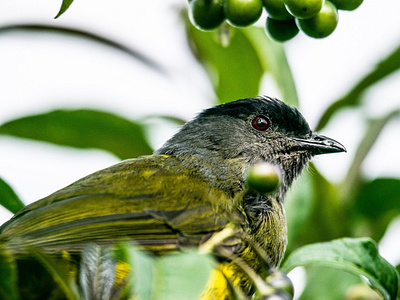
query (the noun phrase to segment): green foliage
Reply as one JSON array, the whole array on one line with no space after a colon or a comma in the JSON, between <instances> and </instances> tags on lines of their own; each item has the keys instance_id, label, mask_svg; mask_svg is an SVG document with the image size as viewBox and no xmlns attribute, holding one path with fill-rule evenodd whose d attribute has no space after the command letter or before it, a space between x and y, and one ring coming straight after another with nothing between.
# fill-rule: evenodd
<instances>
[{"instance_id":1,"label":"green foliage","mask_svg":"<svg viewBox=\"0 0 400 300\"><path fill-rule=\"evenodd\" d=\"M213 32L203 32L197 29L192 25L188 23L187 28L190 41L195 47L195 54L198 59L205 67L209 74L217 96L219 103L229 102L238 99L258 96L259 88L262 77L266 72L272 75L276 82L284 99L290 104L297 105L298 103L297 93L292 75L283 47L281 45L274 43L266 37L263 28L249 27L245 29L239 29L227 26L220 31L218 36Z\"/></svg>"},{"instance_id":2,"label":"green foliage","mask_svg":"<svg viewBox=\"0 0 400 300\"><path fill-rule=\"evenodd\" d=\"M22 209L25 205L24 204L13 190L5 181L0 178L0 205L1 205L10 211L10 212L15 213Z\"/></svg>"},{"instance_id":3,"label":"green foliage","mask_svg":"<svg viewBox=\"0 0 400 300\"><path fill-rule=\"evenodd\" d=\"M245 34L244 31L231 28L227 29L230 36L228 45L221 44L213 33L200 31L190 24L188 27L188 34L195 47L197 57L206 67L215 88L217 97L220 103L230 102L236 99L254 97L258 95L259 86L263 72L261 61L251 42Z\"/></svg>"},{"instance_id":4,"label":"green foliage","mask_svg":"<svg viewBox=\"0 0 400 300\"><path fill-rule=\"evenodd\" d=\"M346 238L342 239L327 242L308 245L298 249L289 256L282 267L283 270L288 272L294 268L300 266L308 267L313 266L324 266L343 270L357 275L364 276L368 279L372 287L379 291L385 299L393 299L396 297L398 288L398 277L397 270L379 255L377 247L375 242L368 238L363 238L353 239Z\"/></svg>"},{"instance_id":5,"label":"green foliage","mask_svg":"<svg viewBox=\"0 0 400 300\"><path fill-rule=\"evenodd\" d=\"M304 300L313 299L317 295L323 295L324 300L331 300L346 299L348 292L352 287L361 285L373 292L375 292L367 286L364 285L360 276L344 271L342 271L336 268L322 267L312 266L314 267L307 267L306 272L306 279L307 277L306 285L299 299Z\"/></svg>"},{"instance_id":6,"label":"green foliage","mask_svg":"<svg viewBox=\"0 0 400 300\"><path fill-rule=\"evenodd\" d=\"M214 258L207 254L201 254L197 251L187 251L177 254L166 256L157 257L139 250L127 244L120 244L116 250L119 258L123 261L128 262L133 268L131 276L130 289L127 296L132 296L136 295L139 299L163 299L167 300L180 299L198 299L206 284L213 268L215 264Z\"/></svg>"},{"instance_id":7,"label":"green foliage","mask_svg":"<svg viewBox=\"0 0 400 300\"><path fill-rule=\"evenodd\" d=\"M61 7L58 13L55 18L57 18L63 14L70 6L72 4L73 0L63 0L62 3Z\"/></svg>"},{"instance_id":8,"label":"green foliage","mask_svg":"<svg viewBox=\"0 0 400 300\"><path fill-rule=\"evenodd\" d=\"M47 113L25 117L7 122L0 126L0 134L4 134L31 139L80 148L96 148L108 151L123 159L129 158L152 153L152 149L147 142L143 132L142 125L137 122L130 121L110 113L92 110L83 109L81 110L57 110Z\"/></svg>"},{"instance_id":9,"label":"green foliage","mask_svg":"<svg viewBox=\"0 0 400 300\"><path fill-rule=\"evenodd\" d=\"M363 182L360 186L358 191L354 193L353 206L351 210L357 214L355 219L360 221L354 225L361 226L364 231L369 232L369 236L377 240L381 239L386 229L394 218L400 214L400 180L396 178L378 178L374 180Z\"/></svg>"},{"instance_id":10,"label":"green foliage","mask_svg":"<svg viewBox=\"0 0 400 300\"><path fill-rule=\"evenodd\" d=\"M387 299L396 299L398 276L394 268L379 255L375 242L368 238L358 238L365 235L379 242L392 220L400 215L400 178L378 178L371 180L365 178L361 171L362 164L388 123L399 117L400 113L397 109L378 119L365 118L367 129L358 147L348 173L342 182L334 184L326 179L313 165L304 173L291 191L286 204L289 240L286 259L282 267L285 272L299 266L305 266L307 277L306 287L299 299L343 299L349 289L362 283L360 276L366 277L374 288ZM207 72L219 103L258 95L262 78L267 74L273 78L285 102L298 106L299 102L294 80L283 46L273 42L266 36L262 28L250 27L237 29L224 24L215 32L202 32L186 21L187 36L194 55ZM22 117L0 125L0 136L9 135L78 148L96 148L110 152L122 159L152 153L141 120L132 121L110 113L90 109L78 110L59 109L51 112ZM140 299L174 299L179 298L194 299L200 294L214 265L213 258L192 251L165 257L156 257L125 244L117 245L114 252L117 265L121 262L134 266L129 280L120 284L116 290L103 290L116 299L136 295ZM92 245L84 250L79 278L80 287L71 281L67 271L51 258L35 249L29 249L30 253L51 275L56 283L69 299L79 299L88 296L100 283L112 281L114 275L103 271L108 269L114 258L110 258L110 253ZM363 106L363 95L370 87L381 82L400 68L400 46L380 62L340 99L335 100L321 116L317 130L324 128L338 112L346 108ZM164 75L168 73L152 59L122 44L90 32L71 28L30 24L1 27L0 34L18 32L50 33L77 37L126 53L127 58L142 62L148 67ZM0 248L0 274L9 274L0 278L0 298L18 299L16 263L5 249ZM7 183L0 179L0 204L14 213L22 208L24 204ZM73 1L63 1L58 17L68 9ZM156 116L160 118L182 123L176 116Z\"/></svg>"}]
</instances>

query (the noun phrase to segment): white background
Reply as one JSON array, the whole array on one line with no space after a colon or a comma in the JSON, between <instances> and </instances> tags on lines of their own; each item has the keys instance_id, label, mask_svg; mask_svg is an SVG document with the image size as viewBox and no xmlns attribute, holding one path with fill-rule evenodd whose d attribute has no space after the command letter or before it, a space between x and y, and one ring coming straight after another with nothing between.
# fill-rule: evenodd
<instances>
[{"instance_id":1,"label":"white background","mask_svg":"<svg viewBox=\"0 0 400 300\"><path fill-rule=\"evenodd\" d=\"M183 27L176 10L187 4L185 0L131 1L76 0L67 12L57 20L53 20L62 1L46 0L1 0L0 5L0 26L22 23L38 23L52 25L69 26L94 32L123 43L154 59L168 71L167 77L152 71L126 55L90 42L47 34L0 34L0 124L20 116L63 108L96 108L111 111L131 119L142 117L155 113L171 114L188 119L202 109L212 105L213 92L202 69L189 53L185 40ZM380 60L400 44L400 0L365 0L361 7L353 12L340 12L339 25L332 35L322 40L311 39L301 33L286 45L287 53L293 71L301 102L301 111L313 128L329 103L341 96ZM0 177L9 183L25 203L30 203L92 172L119 161L113 155L97 150L80 150L0 136ZM359 141L365 130L361 115L377 117L400 105L400 76L398 72L365 94L366 109L361 111L352 109L341 112L322 133L338 140L347 147L348 153L316 157L316 164L329 179L338 182L344 178ZM400 177L400 161L398 157L400 146L400 120L395 120L387 127L363 165L363 171L367 177L388 176ZM149 120L149 129L153 136L151 141L154 147L160 146L177 128ZM399 232L394 226L390 237L381 242L382 254L393 263L400 263L399 243L393 250L394 240L398 240ZM280 96L267 77L261 93L273 96ZM0 224L12 216L3 208L0 212Z\"/></svg>"}]
</instances>

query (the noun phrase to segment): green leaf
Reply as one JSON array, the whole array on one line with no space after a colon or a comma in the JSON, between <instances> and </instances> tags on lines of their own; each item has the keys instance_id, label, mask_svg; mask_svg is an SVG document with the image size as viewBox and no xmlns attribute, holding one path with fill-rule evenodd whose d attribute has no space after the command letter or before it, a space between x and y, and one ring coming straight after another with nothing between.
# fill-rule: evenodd
<instances>
[{"instance_id":1,"label":"green leaf","mask_svg":"<svg viewBox=\"0 0 400 300\"><path fill-rule=\"evenodd\" d=\"M306 285L299 299L301 300L316 299L332 300L343 299L347 299L346 294L349 288L362 283L361 277L353 274L335 269L331 269L324 267L311 267L306 269Z\"/></svg>"},{"instance_id":2,"label":"green leaf","mask_svg":"<svg viewBox=\"0 0 400 300\"><path fill-rule=\"evenodd\" d=\"M314 193L314 188L312 179L312 175L308 172L304 172L299 180L300 182L296 182L288 192L287 196L287 200L285 200L285 208L287 220L288 231L288 242L286 252L286 256L294 249L306 243L309 235L308 231L315 200Z\"/></svg>"},{"instance_id":3,"label":"green leaf","mask_svg":"<svg viewBox=\"0 0 400 300\"><path fill-rule=\"evenodd\" d=\"M155 268L156 275L154 279L156 288L153 294L158 295L156 299L174 300L175 299L198 299L206 285L214 265L214 261L209 255L201 254L195 251L189 251L174 255L168 255L159 260L156 269Z\"/></svg>"},{"instance_id":4,"label":"green leaf","mask_svg":"<svg viewBox=\"0 0 400 300\"><path fill-rule=\"evenodd\" d=\"M328 242L313 244L302 247L291 253L282 267L284 271L288 272L298 266L308 267L313 266L322 266L340 269L357 275L364 276L368 279L371 286L375 289L386 299L395 299L398 287L398 275L396 269L383 258L379 255L377 247L374 241L368 238L358 238L356 239L344 238Z\"/></svg>"},{"instance_id":5,"label":"green leaf","mask_svg":"<svg viewBox=\"0 0 400 300\"><path fill-rule=\"evenodd\" d=\"M17 25L11 25L0 27L0 34L17 32L21 32L31 34L31 33L48 34L54 34L67 36L84 39L82 40L98 43L102 46L110 47L114 49L122 52L126 54L135 60L140 62L144 64L148 67L164 75L167 75L167 71L159 64L155 61L149 57L135 49L130 48L125 45L120 43L116 41L94 33L80 29L73 28L61 26L51 26L39 24L21 24Z\"/></svg>"},{"instance_id":6,"label":"green leaf","mask_svg":"<svg viewBox=\"0 0 400 300\"><path fill-rule=\"evenodd\" d=\"M0 205L4 206L7 209L14 214L20 210L25 206L24 204L19 198L13 190L5 181L0 178Z\"/></svg>"},{"instance_id":7,"label":"green leaf","mask_svg":"<svg viewBox=\"0 0 400 300\"><path fill-rule=\"evenodd\" d=\"M145 138L141 124L133 122L113 114L91 110L83 109L81 110L57 110L47 113L25 117L7 122L0 126L0 134L4 134L36 140L50 142L56 144L81 148L96 148L108 151L123 159L130 158L152 153L152 150Z\"/></svg>"},{"instance_id":8,"label":"green leaf","mask_svg":"<svg viewBox=\"0 0 400 300\"><path fill-rule=\"evenodd\" d=\"M138 248L131 245L127 243L123 243L118 245L116 249L116 256L117 260L121 261L126 262L131 266L131 273L129 277L129 281L127 285L126 297L130 299L137 297L138 300L152 299L153 280L154 274L155 257L151 254L144 251L140 251Z\"/></svg>"},{"instance_id":9,"label":"green leaf","mask_svg":"<svg viewBox=\"0 0 400 300\"><path fill-rule=\"evenodd\" d=\"M231 37L228 45L222 45L215 35L215 32L206 32L196 29L188 20L187 25L187 30L190 44L194 46L194 53L208 72L212 81L219 103L223 103L233 101L238 99L258 96L260 82L264 72L261 61L256 50L246 34L242 30L230 27Z\"/></svg>"},{"instance_id":10,"label":"green leaf","mask_svg":"<svg viewBox=\"0 0 400 300\"><path fill-rule=\"evenodd\" d=\"M288 248L287 253L293 249L306 244L329 240L348 235L350 220L344 217L343 203L339 201L338 192L338 188L328 181L316 168L311 162L309 166L309 171L302 175L298 183L294 185L293 190L289 194L286 203L288 223Z\"/></svg>"},{"instance_id":11,"label":"green leaf","mask_svg":"<svg viewBox=\"0 0 400 300\"><path fill-rule=\"evenodd\" d=\"M11 255L2 247L0 245L0 274L2 274L0 281L0 298L3 299L16 300L20 298L17 288L17 267L15 262Z\"/></svg>"},{"instance_id":12,"label":"green leaf","mask_svg":"<svg viewBox=\"0 0 400 300\"><path fill-rule=\"evenodd\" d=\"M62 3L61 7L58 13L55 18L56 19L60 16L68 9L71 4L72 4L73 0L63 0Z\"/></svg>"},{"instance_id":13,"label":"green leaf","mask_svg":"<svg viewBox=\"0 0 400 300\"><path fill-rule=\"evenodd\" d=\"M298 96L293 76L288 62L283 44L272 41L265 33L264 28L253 26L243 29L243 31L249 39L258 55L261 62L262 62L264 71L265 71L272 75L279 89L283 99L285 102L291 105L298 106L299 104Z\"/></svg>"},{"instance_id":14,"label":"green leaf","mask_svg":"<svg viewBox=\"0 0 400 300\"><path fill-rule=\"evenodd\" d=\"M344 96L340 99L330 105L320 119L316 129L317 131L323 128L329 121L336 112L346 107L355 106L360 104L361 97L365 91L367 89L373 85L386 77L396 71L400 68L400 46L398 48L376 65L374 70L373 70L363 78Z\"/></svg>"},{"instance_id":15,"label":"green leaf","mask_svg":"<svg viewBox=\"0 0 400 300\"><path fill-rule=\"evenodd\" d=\"M393 219L400 214L400 179L392 178L379 178L372 181L367 181L360 185L353 197L354 206L350 209L357 216L363 216L365 219L365 223L367 223L369 235L376 239L380 239L384 234L388 226Z\"/></svg>"},{"instance_id":16,"label":"green leaf","mask_svg":"<svg viewBox=\"0 0 400 300\"><path fill-rule=\"evenodd\" d=\"M205 287L215 263L212 257L208 255L198 253L198 251L187 251L177 254L173 254L157 257L139 250L127 244L119 245L119 249L123 253L118 257L131 265L132 274L131 279L131 289L128 297L132 297L136 296L139 300L144 299L166 300L181 299L198 299Z\"/></svg>"},{"instance_id":17,"label":"green leaf","mask_svg":"<svg viewBox=\"0 0 400 300\"><path fill-rule=\"evenodd\" d=\"M69 276L69 272L65 266L57 262L50 256L32 247L27 248L29 254L34 258L51 274L53 279L64 293L66 299L71 300L79 300L80 298L79 292L78 288L76 284Z\"/></svg>"}]
</instances>

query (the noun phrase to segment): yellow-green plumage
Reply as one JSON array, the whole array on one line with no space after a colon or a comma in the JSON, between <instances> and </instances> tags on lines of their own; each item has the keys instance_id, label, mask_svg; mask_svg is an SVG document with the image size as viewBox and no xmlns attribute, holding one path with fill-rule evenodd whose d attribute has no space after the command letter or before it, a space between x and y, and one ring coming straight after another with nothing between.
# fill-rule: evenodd
<instances>
[{"instance_id":1,"label":"yellow-green plumage","mask_svg":"<svg viewBox=\"0 0 400 300\"><path fill-rule=\"evenodd\" d=\"M335 141L312 133L307 123L297 110L276 99L261 98L241 100L206 110L183 128L153 155L125 161L90 175L26 207L0 227L0 243L18 260L26 260L28 255L25 246L34 246L47 253L66 258L78 254L89 243L108 246L125 239L133 240L149 251L160 254L188 247L197 247L230 224L234 224L237 231L248 237L268 254L272 268L280 264L286 244L286 221L283 206L284 195L294 179L301 171L311 157L316 154L344 151L344 147ZM221 262L220 269L212 274L202 299L229 299L230 293L225 276L246 293L251 292L251 282L240 268L233 262L227 259ZM282 172L280 188L272 194L266 196L247 191L245 179L248 168L260 161L267 161L279 167ZM243 260L256 272L260 272L260 260L252 245L244 240L237 239L229 246L232 252ZM126 267L116 271L126 275Z\"/></svg>"},{"instance_id":2,"label":"yellow-green plumage","mask_svg":"<svg viewBox=\"0 0 400 300\"><path fill-rule=\"evenodd\" d=\"M80 251L84 242L91 241L103 244L109 244L120 238L130 237L154 250L159 247L161 252L164 248L172 249L179 248L180 243L196 246L204 234L220 230L229 221L229 214L235 210L244 191L237 191L233 198L222 191L212 186L193 169L184 168L176 158L162 155L157 155L126 161L88 176L61 190L43 199L30 205L15 215L10 224L3 231L1 237L14 252L23 251L23 245L27 244L43 248L47 251L60 251L67 245L69 251Z\"/></svg>"}]
</instances>

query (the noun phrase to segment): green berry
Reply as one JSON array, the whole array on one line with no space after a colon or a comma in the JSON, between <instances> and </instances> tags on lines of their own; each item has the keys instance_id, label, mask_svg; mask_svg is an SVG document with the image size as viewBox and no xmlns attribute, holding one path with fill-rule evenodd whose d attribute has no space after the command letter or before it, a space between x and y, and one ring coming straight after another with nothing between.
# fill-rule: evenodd
<instances>
[{"instance_id":1,"label":"green berry","mask_svg":"<svg viewBox=\"0 0 400 300\"><path fill-rule=\"evenodd\" d=\"M289 40L296 36L298 34L299 30L296 24L294 19L283 21L275 20L269 17L268 16L266 23L266 32L269 37L274 40L278 42L284 42Z\"/></svg>"},{"instance_id":2,"label":"green berry","mask_svg":"<svg viewBox=\"0 0 400 300\"><path fill-rule=\"evenodd\" d=\"M223 8L223 0L192 0L190 4L191 8L191 15L193 23L195 26L202 30L211 30L216 28L220 26L225 19Z\"/></svg>"},{"instance_id":3,"label":"green berry","mask_svg":"<svg viewBox=\"0 0 400 300\"><path fill-rule=\"evenodd\" d=\"M263 4L262 6L262 0L224 0L224 12L227 19L230 24L234 26L241 27L245 27L250 25L257 21L260 17L262 13Z\"/></svg>"},{"instance_id":4,"label":"green berry","mask_svg":"<svg viewBox=\"0 0 400 300\"><path fill-rule=\"evenodd\" d=\"M260 194L265 194L270 193L274 191L278 188L280 179L280 173L279 169L275 166L269 163L265 162L261 162L256 164L248 170L246 181L250 190L254 191Z\"/></svg>"},{"instance_id":5,"label":"green berry","mask_svg":"<svg viewBox=\"0 0 400 300\"><path fill-rule=\"evenodd\" d=\"M284 2L288 11L295 17L301 19L305 19L313 17L317 15L320 11L323 5L324 1L325 0L284 0Z\"/></svg>"},{"instance_id":6,"label":"green berry","mask_svg":"<svg viewBox=\"0 0 400 300\"><path fill-rule=\"evenodd\" d=\"M293 19L293 17L287 10L284 3L284 0L263 0L263 3L264 7L268 14L270 18L277 20L288 20Z\"/></svg>"},{"instance_id":7,"label":"green berry","mask_svg":"<svg viewBox=\"0 0 400 300\"><path fill-rule=\"evenodd\" d=\"M356 9L362 4L363 0L331 0L331 2L338 8L336 9L345 10L351 11Z\"/></svg>"},{"instance_id":8,"label":"green berry","mask_svg":"<svg viewBox=\"0 0 400 300\"><path fill-rule=\"evenodd\" d=\"M296 19L296 22L299 28L306 34L311 37L316 38L323 38L329 36L335 29L338 23L338 15L337 8L330 1L326 1L323 7L319 13L315 17L308 19Z\"/></svg>"}]
</instances>

